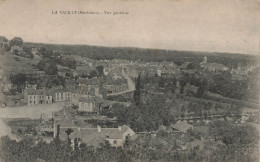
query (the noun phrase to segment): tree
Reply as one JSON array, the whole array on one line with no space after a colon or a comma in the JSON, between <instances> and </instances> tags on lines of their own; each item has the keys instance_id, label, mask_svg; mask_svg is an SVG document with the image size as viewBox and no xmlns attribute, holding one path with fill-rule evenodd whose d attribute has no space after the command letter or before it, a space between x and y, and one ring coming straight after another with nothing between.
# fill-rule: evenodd
<instances>
[{"instance_id":1,"label":"tree","mask_svg":"<svg viewBox=\"0 0 260 162\"><path fill-rule=\"evenodd\" d=\"M96 161L111 161L109 162L116 161L120 161L120 159L123 155L124 153L122 149L123 148L117 148L111 147L111 146L108 141L105 141L105 143L101 143L99 147L97 148L96 153Z\"/></svg>"},{"instance_id":2,"label":"tree","mask_svg":"<svg viewBox=\"0 0 260 162\"><path fill-rule=\"evenodd\" d=\"M9 78L12 83L12 84L17 86L17 90L18 92L22 92L22 90L25 86L25 84L27 80L27 76L25 74L19 73L17 74L9 76L11 77Z\"/></svg>"},{"instance_id":3,"label":"tree","mask_svg":"<svg viewBox=\"0 0 260 162\"><path fill-rule=\"evenodd\" d=\"M73 131L74 133L73 129L69 128L64 132L66 132L68 139L69 144L71 142L70 139L70 135Z\"/></svg>"},{"instance_id":4,"label":"tree","mask_svg":"<svg viewBox=\"0 0 260 162\"><path fill-rule=\"evenodd\" d=\"M15 38L11 39L9 43L11 47L14 46L22 46L23 45L23 41L22 38L18 37L13 37Z\"/></svg>"},{"instance_id":5,"label":"tree","mask_svg":"<svg viewBox=\"0 0 260 162\"><path fill-rule=\"evenodd\" d=\"M136 105L139 105L140 104L141 96L141 91L140 87L141 81L141 75L140 73L137 79L136 85L135 86L136 90L134 91L133 98L135 102Z\"/></svg>"},{"instance_id":6,"label":"tree","mask_svg":"<svg viewBox=\"0 0 260 162\"><path fill-rule=\"evenodd\" d=\"M98 73L99 77L105 76L104 75L104 70L103 72L104 68L102 65L100 65L96 67L96 69Z\"/></svg>"},{"instance_id":7,"label":"tree","mask_svg":"<svg viewBox=\"0 0 260 162\"><path fill-rule=\"evenodd\" d=\"M96 77L100 76L99 75L97 71L96 70L92 70L89 75L89 79Z\"/></svg>"},{"instance_id":8,"label":"tree","mask_svg":"<svg viewBox=\"0 0 260 162\"><path fill-rule=\"evenodd\" d=\"M53 75L58 73L58 68L55 62L49 59L44 59L40 61L37 65L37 67L41 70L45 71L48 75Z\"/></svg>"},{"instance_id":9,"label":"tree","mask_svg":"<svg viewBox=\"0 0 260 162\"><path fill-rule=\"evenodd\" d=\"M0 42L8 42L8 39L4 36L0 36Z\"/></svg>"},{"instance_id":10,"label":"tree","mask_svg":"<svg viewBox=\"0 0 260 162\"><path fill-rule=\"evenodd\" d=\"M196 97L197 96L199 98L201 98L204 93L208 88L207 87L208 84L206 79L204 78L201 82L201 83L197 91Z\"/></svg>"},{"instance_id":11,"label":"tree","mask_svg":"<svg viewBox=\"0 0 260 162\"><path fill-rule=\"evenodd\" d=\"M59 139L60 133L60 125L57 125L57 133L55 139Z\"/></svg>"}]
</instances>

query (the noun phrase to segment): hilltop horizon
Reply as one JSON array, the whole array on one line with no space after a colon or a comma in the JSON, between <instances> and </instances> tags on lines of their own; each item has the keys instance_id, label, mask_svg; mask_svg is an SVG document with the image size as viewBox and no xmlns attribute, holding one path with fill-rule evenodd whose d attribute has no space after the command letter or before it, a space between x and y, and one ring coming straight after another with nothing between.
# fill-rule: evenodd
<instances>
[{"instance_id":1,"label":"hilltop horizon","mask_svg":"<svg viewBox=\"0 0 260 162\"><path fill-rule=\"evenodd\" d=\"M83 44L77 43L61 43L55 42L57 43L39 42L23 42L26 44L32 44L43 45L60 46L84 46L93 47L108 48L129 49L149 50L159 50L168 51L185 52L192 53L201 55L202 54L221 54L236 55L240 55L247 56L245 55L260 57L260 56L256 54L246 53L233 52L221 51L211 51L189 50L172 49L164 48L151 48L145 47L127 46L111 46L101 45L91 44L87 44L81 43Z\"/></svg>"}]
</instances>

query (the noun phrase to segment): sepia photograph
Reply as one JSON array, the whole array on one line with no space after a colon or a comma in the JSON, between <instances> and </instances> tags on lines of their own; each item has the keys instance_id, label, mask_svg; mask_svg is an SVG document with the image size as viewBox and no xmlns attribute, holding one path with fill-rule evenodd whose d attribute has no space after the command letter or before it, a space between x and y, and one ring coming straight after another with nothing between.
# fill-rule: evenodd
<instances>
[{"instance_id":1,"label":"sepia photograph","mask_svg":"<svg viewBox=\"0 0 260 162\"><path fill-rule=\"evenodd\" d=\"M0 0L0 162L260 162L259 124L260 118L260 0L93 0Z\"/></svg>"}]
</instances>

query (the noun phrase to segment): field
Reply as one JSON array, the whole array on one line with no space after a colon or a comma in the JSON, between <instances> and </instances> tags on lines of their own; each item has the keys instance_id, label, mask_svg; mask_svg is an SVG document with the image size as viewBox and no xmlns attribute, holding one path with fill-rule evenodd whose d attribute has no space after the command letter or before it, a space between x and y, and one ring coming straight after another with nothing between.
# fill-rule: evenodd
<instances>
[{"instance_id":1,"label":"field","mask_svg":"<svg viewBox=\"0 0 260 162\"><path fill-rule=\"evenodd\" d=\"M32 59L19 56L11 54L11 53L0 50L0 69L1 69L6 72L10 74L20 73L25 72L29 72L35 69L36 70L34 66L35 65L39 62L39 59Z\"/></svg>"}]
</instances>

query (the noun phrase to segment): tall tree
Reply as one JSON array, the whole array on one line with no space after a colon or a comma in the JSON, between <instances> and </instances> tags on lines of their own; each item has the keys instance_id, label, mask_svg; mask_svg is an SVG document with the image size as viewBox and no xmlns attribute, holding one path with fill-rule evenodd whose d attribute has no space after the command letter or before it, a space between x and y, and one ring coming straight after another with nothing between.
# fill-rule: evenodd
<instances>
[{"instance_id":1,"label":"tall tree","mask_svg":"<svg viewBox=\"0 0 260 162\"><path fill-rule=\"evenodd\" d=\"M71 141L70 139L70 135L73 131L74 133L73 129L69 128L64 132L66 132L68 139L69 145Z\"/></svg>"},{"instance_id":2,"label":"tall tree","mask_svg":"<svg viewBox=\"0 0 260 162\"><path fill-rule=\"evenodd\" d=\"M37 65L37 67L41 70L45 71L48 75L53 75L58 73L58 68L55 62L50 59L44 59L40 61Z\"/></svg>"},{"instance_id":3,"label":"tall tree","mask_svg":"<svg viewBox=\"0 0 260 162\"><path fill-rule=\"evenodd\" d=\"M22 38L18 37L13 37L15 38L11 39L9 43L11 47L14 46L22 46L23 45L23 41Z\"/></svg>"},{"instance_id":4,"label":"tall tree","mask_svg":"<svg viewBox=\"0 0 260 162\"><path fill-rule=\"evenodd\" d=\"M99 77L105 76L104 75L104 71L103 73L104 67L101 65L100 65L96 67L97 73L98 71Z\"/></svg>"},{"instance_id":5,"label":"tall tree","mask_svg":"<svg viewBox=\"0 0 260 162\"><path fill-rule=\"evenodd\" d=\"M139 105L141 101L140 102L141 98L141 91L140 87L141 81L141 75L140 73L137 79L135 87L137 89L134 91L133 98L134 100L136 105Z\"/></svg>"}]
</instances>

